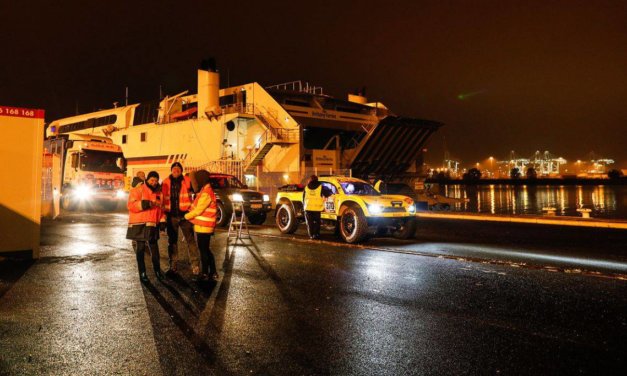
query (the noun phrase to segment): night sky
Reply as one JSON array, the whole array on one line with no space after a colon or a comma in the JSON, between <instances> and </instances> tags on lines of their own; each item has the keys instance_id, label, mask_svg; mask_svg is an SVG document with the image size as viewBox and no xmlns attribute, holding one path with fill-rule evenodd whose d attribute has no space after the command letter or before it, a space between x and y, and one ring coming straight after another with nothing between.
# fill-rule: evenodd
<instances>
[{"instance_id":1,"label":"night sky","mask_svg":"<svg viewBox=\"0 0 627 376\"><path fill-rule=\"evenodd\" d=\"M324 87L325 93L344 98L347 93L365 85L369 99L382 101L397 114L441 121L446 124L429 142L428 160L434 162L442 160L444 139L452 156L461 159L466 167L491 156L504 159L512 149L527 157L537 150L547 150L570 160L585 159L590 152L619 161L619 166L627 168L627 5L624 1L377 1L329 2L225 1L54 1L1 0L0 5L0 105L45 108L47 121L81 112L110 107L115 100L123 104L125 87L129 87L131 103L158 98L160 84L167 95L187 89L196 91L196 69L201 58L216 57L223 85L255 81L267 85L300 79Z\"/></svg>"}]
</instances>

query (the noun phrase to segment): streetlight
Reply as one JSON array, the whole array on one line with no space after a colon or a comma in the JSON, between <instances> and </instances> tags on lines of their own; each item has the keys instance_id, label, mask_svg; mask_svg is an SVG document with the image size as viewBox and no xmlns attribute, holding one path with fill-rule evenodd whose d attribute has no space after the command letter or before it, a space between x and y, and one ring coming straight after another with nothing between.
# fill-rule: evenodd
<instances>
[{"instance_id":1,"label":"streetlight","mask_svg":"<svg viewBox=\"0 0 627 376\"><path fill-rule=\"evenodd\" d=\"M493 173L493 162L494 158L491 156L489 157L490 163L490 169L492 175Z\"/></svg>"}]
</instances>

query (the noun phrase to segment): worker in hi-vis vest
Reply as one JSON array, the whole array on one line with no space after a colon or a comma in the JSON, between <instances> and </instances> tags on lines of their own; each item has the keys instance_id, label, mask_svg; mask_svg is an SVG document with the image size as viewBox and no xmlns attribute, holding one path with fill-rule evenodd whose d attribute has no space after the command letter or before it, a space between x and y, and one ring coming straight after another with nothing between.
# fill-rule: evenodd
<instances>
[{"instance_id":1,"label":"worker in hi-vis vest","mask_svg":"<svg viewBox=\"0 0 627 376\"><path fill-rule=\"evenodd\" d=\"M378 179L375 175L371 174L368 177L368 179L371 184L374 188L374 189L380 193L385 193L386 188L384 180Z\"/></svg>"},{"instance_id":2,"label":"worker in hi-vis vest","mask_svg":"<svg viewBox=\"0 0 627 376\"><path fill-rule=\"evenodd\" d=\"M309 235L311 239L319 239L320 235L321 217L321 213L324 209L324 198L330 196L331 194L330 190L319 182L317 175L312 175L305 189L303 196L303 200L305 213L305 217Z\"/></svg>"}]
</instances>

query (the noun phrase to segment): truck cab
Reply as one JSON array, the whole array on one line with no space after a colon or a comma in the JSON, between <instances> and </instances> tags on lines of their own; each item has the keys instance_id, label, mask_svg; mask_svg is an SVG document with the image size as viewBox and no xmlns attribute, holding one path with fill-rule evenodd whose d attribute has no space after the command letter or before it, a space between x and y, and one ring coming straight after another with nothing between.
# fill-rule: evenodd
<instances>
[{"instance_id":1,"label":"truck cab","mask_svg":"<svg viewBox=\"0 0 627 376\"><path fill-rule=\"evenodd\" d=\"M118 205L119 201L126 199L125 184L125 161L121 147L113 143L110 138L78 134L70 134L44 140L44 146L47 152L59 155L60 160L61 196L61 206L66 210L73 210L81 206L91 206L98 205L108 210L114 210Z\"/></svg>"}]
</instances>

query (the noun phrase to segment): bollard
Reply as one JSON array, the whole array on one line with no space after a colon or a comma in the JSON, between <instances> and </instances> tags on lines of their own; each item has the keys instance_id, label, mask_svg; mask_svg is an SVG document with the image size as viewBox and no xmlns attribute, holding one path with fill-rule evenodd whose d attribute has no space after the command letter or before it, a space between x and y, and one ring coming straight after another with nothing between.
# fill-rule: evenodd
<instances>
[{"instance_id":1,"label":"bollard","mask_svg":"<svg viewBox=\"0 0 627 376\"><path fill-rule=\"evenodd\" d=\"M582 218L587 219L591 218L590 217L590 212L592 211L591 209L581 208L580 209L576 209L577 212L581 213L582 217Z\"/></svg>"}]
</instances>

